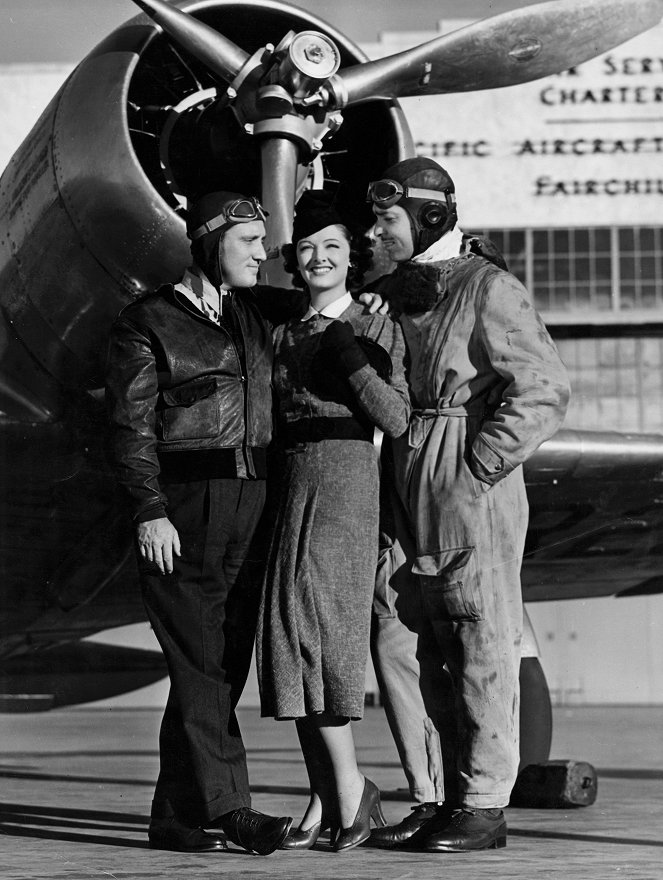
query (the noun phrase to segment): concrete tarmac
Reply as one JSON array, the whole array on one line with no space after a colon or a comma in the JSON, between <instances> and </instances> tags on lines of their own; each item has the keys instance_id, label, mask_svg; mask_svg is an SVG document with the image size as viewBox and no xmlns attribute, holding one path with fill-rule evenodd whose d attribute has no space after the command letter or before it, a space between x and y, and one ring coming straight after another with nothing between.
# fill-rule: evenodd
<instances>
[{"instance_id":1,"label":"concrete tarmac","mask_svg":"<svg viewBox=\"0 0 663 880\"><path fill-rule=\"evenodd\" d=\"M0 876L5 880L86 880L112 878L193 880L216 877L285 880L421 880L444 877L453 880L531 880L535 878L659 880L663 879L663 707L578 707L556 710L552 757L590 761L599 771L599 794L594 806L567 810L507 809L509 832L507 848L467 854L414 854L363 848L336 855L322 842L313 851L256 856L233 848L227 853L196 855L152 851L145 845L149 808L158 763L157 742L159 711L69 708L48 713L1 716ZM247 747L256 809L301 817L306 801L306 778L292 723L259 719L257 710L243 709L239 716ZM354 728L362 770L380 786L388 822L403 817L410 805L403 774L381 709L371 708Z\"/></svg>"}]
</instances>

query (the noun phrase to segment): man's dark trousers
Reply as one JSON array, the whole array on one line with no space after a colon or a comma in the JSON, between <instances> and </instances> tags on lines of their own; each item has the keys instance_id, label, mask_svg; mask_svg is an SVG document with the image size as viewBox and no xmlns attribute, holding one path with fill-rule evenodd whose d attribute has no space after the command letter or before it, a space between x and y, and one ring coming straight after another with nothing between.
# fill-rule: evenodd
<instances>
[{"instance_id":1,"label":"man's dark trousers","mask_svg":"<svg viewBox=\"0 0 663 880\"><path fill-rule=\"evenodd\" d=\"M161 486L168 500L168 516L180 535L181 557L175 557L173 574L162 576L154 567L140 561L143 597L147 613L167 662L171 685L160 734L160 769L151 814L155 820L173 815L189 826L208 825L228 811L250 804L245 752L235 712L250 668L260 590L257 561L251 557L250 547L265 501L265 480L215 479L192 482L170 482L162 478Z\"/></svg>"}]
</instances>

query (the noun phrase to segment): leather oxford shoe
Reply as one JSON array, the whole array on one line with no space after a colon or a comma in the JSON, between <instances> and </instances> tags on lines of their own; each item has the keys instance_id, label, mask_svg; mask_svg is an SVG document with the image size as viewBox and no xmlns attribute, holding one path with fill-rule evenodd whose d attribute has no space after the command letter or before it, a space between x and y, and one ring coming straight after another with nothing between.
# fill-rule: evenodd
<instances>
[{"instance_id":1,"label":"leather oxford shoe","mask_svg":"<svg viewBox=\"0 0 663 880\"><path fill-rule=\"evenodd\" d=\"M506 847L507 827L503 811L499 809L477 809L465 807L453 811L445 827L433 832L417 845L418 849L428 852L459 852Z\"/></svg>"},{"instance_id":2,"label":"leather oxford shoe","mask_svg":"<svg viewBox=\"0 0 663 880\"><path fill-rule=\"evenodd\" d=\"M224 835L208 833L199 828L193 828L183 824L173 817L151 821L148 833L149 848L173 851L194 853L217 852L228 850Z\"/></svg>"},{"instance_id":3,"label":"leather oxford shoe","mask_svg":"<svg viewBox=\"0 0 663 880\"><path fill-rule=\"evenodd\" d=\"M411 812L400 823L393 825L388 825L373 830L366 845L388 849L401 846L423 827L427 825L433 817L437 815L438 804L429 802L419 804L411 808Z\"/></svg>"},{"instance_id":4,"label":"leather oxford shoe","mask_svg":"<svg viewBox=\"0 0 663 880\"><path fill-rule=\"evenodd\" d=\"M246 849L262 855L268 855L280 847L286 838L293 820L289 817L275 817L263 814L248 807L241 807L222 816L217 823L225 833L229 840Z\"/></svg>"}]
</instances>

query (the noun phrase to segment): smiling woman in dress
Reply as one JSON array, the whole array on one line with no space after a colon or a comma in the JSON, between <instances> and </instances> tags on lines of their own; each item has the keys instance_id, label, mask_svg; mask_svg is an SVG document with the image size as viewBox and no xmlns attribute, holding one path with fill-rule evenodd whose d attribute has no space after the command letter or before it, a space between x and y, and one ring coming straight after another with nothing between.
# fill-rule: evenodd
<instances>
[{"instance_id":1,"label":"smiling woman in dress","mask_svg":"<svg viewBox=\"0 0 663 880\"><path fill-rule=\"evenodd\" d=\"M311 301L304 315L277 328L274 336L275 354L274 385L277 398L277 431L280 453L276 512L258 633L258 661L263 715L295 720L311 786L310 802L298 830L290 834L283 846L293 849L310 849L323 829L331 828L336 852L352 848L368 838L371 819L384 825L378 788L358 770L350 721L362 717L371 610L378 550L378 460L372 437L376 426L391 436L399 436L407 428L410 406L403 364L404 344L400 329L387 316L372 314L349 295L348 283L358 284L370 257L367 240L353 237L325 191L305 193L297 206L292 245L285 249L286 266L307 289Z\"/></svg>"}]
</instances>

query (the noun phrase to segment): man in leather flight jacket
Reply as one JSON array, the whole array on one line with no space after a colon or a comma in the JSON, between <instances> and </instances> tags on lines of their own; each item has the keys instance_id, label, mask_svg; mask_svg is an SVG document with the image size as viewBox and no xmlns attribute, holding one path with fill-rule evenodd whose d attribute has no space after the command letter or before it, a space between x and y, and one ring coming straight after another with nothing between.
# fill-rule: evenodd
<instances>
[{"instance_id":1,"label":"man in leather flight jacket","mask_svg":"<svg viewBox=\"0 0 663 880\"><path fill-rule=\"evenodd\" d=\"M271 335L252 289L264 252L264 212L257 201L234 193L220 192L205 195L192 206L187 222L194 264L177 285L167 285L122 309L111 330L106 385L115 473L128 498L136 528L140 581L147 613L168 663L171 687L160 733L160 771L153 800L149 839L152 848L197 852L226 850L226 837L243 847L265 855L279 847L287 833L292 819L266 816L251 809L245 754L235 712L250 666L258 601L256 587L243 573L265 498L266 450L271 438ZM204 828L220 827L225 834L204 832Z\"/></svg>"}]
</instances>

